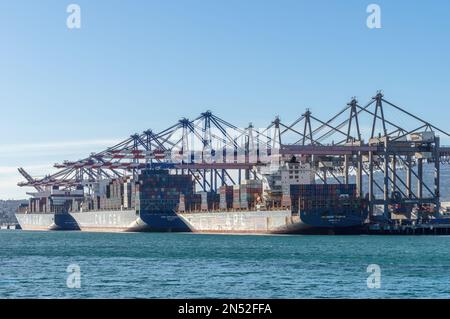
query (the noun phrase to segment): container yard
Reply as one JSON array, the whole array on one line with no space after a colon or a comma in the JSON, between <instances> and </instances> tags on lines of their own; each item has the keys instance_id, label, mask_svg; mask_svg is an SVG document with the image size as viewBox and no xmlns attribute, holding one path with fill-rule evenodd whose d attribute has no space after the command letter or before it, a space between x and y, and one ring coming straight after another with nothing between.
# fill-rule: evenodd
<instances>
[{"instance_id":1,"label":"container yard","mask_svg":"<svg viewBox=\"0 0 450 319\"><path fill-rule=\"evenodd\" d=\"M167 129L157 132L147 130L141 134L134 134L117 145L83 159L55 164L58 172L39 179L31 177L24 169L18 169L26 180L18 185L35 188L27 205L20 207L16 217L23 229L43 230L201 232L206 233L295 234L447 234L450 227L450 216L441 199L440 177L441 167L448 164L450 157L450 147L441 146L441 137L449 139L450 134L387 100L380 91L363 107L353 98L339 113L327 120L317 119L309 109L292 122L283 122L278 116L264 129L255 129L252 124L245 128L240 128L218 117L209 111L192 120L183 118ZM405 128L404 123L413 123ZM398 115L389 117L395 111Z\"/></svg>"}]
</instances>

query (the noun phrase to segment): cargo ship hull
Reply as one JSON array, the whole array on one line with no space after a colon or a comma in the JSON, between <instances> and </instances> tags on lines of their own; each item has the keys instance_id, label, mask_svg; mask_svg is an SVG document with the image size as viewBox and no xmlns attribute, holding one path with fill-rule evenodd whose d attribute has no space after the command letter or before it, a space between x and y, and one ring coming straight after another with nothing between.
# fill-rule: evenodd
<instances>
[{"instance_id":1,"label":"cargo ship hull","mask_svg":"<svg viewBox=\"0 0 450 319\"><path fill-rule=\"evenodd\" d=\"M70 214L76 221L82 231L99 232L183 232L190 231L189 227L172 211L160 211L148 213L144 212L140 212L132 209L133 210L109 210L99 211L77 212L71 212Z\"/></svg>"},{"instance_id":2,"label":"cargo ship hull","mask_svg":"<svg viewBox=\"0 0 450 319\"><path fill-rule=\"evenodd\" d=\"M356 216L341 214L324 216L316 212L313 214L294 214L289 210L275 210L271 211L250 211L218 212L178 213L190 228L192 232L203 233L240 234L360 234L365 232L364 216Z\"/></svg>"},{"instance_id":3,"label":"cargo ship hull","mask_svg":"<svg viewBox=\"0 0 450 319\"><path fill-rule=\"evenodd\" d=\"M51 213L18 213L15 215L22 230L54 231L65 230L80 230L76 222L70 214L64 213L59 214Z\"/></svg>"}]
</instances>

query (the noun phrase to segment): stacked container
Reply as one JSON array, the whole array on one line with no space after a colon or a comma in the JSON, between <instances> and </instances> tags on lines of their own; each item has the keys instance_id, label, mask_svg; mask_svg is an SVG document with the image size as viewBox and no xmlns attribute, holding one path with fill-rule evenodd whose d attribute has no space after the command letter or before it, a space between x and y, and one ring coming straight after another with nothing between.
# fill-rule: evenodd
<instances>
[{"instance_id":1,"label":"stacked container","mask_svg":"<svg viewBox=\"0 0 450 319\"><path fill-rule=\"evenodd\" d=\"M53 199L49 198L47 200L46 210L45 211L46 213L50 213L52 210L52 200Z\"/></svg>"},{"instance_id":2,"label":"stacked container","mask_svg":"<svg viewBox=\"0 0 450 319\"><path fill-rule=\"evenodd\" d=\"M305 211L318 208L336 208L340 207L344 204L349 205L357 205L356 201L357 197L357 189L355 184L308 184L304 185L291 185L291 195L293 199L293 203L294 209L299 209Z\"/></svg>"},{"instance_id":3,"label":"stacked container","mask_svg":"<svg viewBox=\"0 0 450 319\"><path fill-rule=\"evenodd\" d=\"M186 210L186 201L185 197L187 197L183 194L180 194L180 200L178 206L178 211L181 212L185 212Z\"/></svg>"},{"instance_id":4,"label":"stacked container","mask_svg":"<svg viewBox=\"0 0 450 319\"><path fill-rule=\"evenodd\" d=\"M286 194L283 193L281 199L281 207L286 208L291 207L292 203L291 196L292 195Z\"/></svg>"},{"instance_id":5,"label":"stacked container","mask_svg":"<svg viewBox=\"0 0 450 319\"><path fill-rule=\"evenodd\" d=\"M134 209L137 207L136 204L136 193L137 185L135 181L131 181L131 190L130 201L131 205L130 207Z\"/></svg>"},{"instance_id":6,"label":"stacked container","mask_svg":"<svg viewBox=\"0 0 450 319\"><path fill-rule=\"evenodd\" d=\"M122 180L118 179L113 179L110 184L106 186L106 196L102 196L99 202L100 204L100 208L108 210L116 210L120 209L124 207L124 184ZM86 206L86 208L95 209L95 205L94 204Z\"/></svg>"},{"instance_id":7,"label":"stacked container","mask_svg":"<svg viewBox=\"0 0 450 319\"><path fill-rule=\"evenodd\" d=\"M209 210L218 210L220 205L220 194L218 194L214 192L209 192L208 195L208 204Z\"/></svg>"},{"instance_id":8,"label":"stacked container","mask_svg":"<svg viewBox=\"0 0 450 319\"><path fill-rule=\"evenodd\" d=\"M223 186L219 188L220 201L219 202L219 208L222 210L227 210L233 207L233 186Z\"/></svg>"},{"instance_id":9,"label":"stacked container","mask_svg":"<svg viewBox=\"0 0 450 319\"><path fill-rule=\"evenodd\" d=\"M206 192L198 192L198 193L201 197L201 210L204 211L208 210L208 193Z\"/></svg>"},{"instance_id":10,"label":"stacked container","mask_svg":"<svg viewBox=\"0 0 450 319\"><path fill-rule=\"evenodd\" d=\"M100 210L101 208L101 197L99 196L95 196L94 199L94 210Z\"/></svg>"},{"instance_id":11,"label":"stacked container","mask_svg":"<svg viewBox=\"0 0 450 319\"><path fill-rule=\"evenodd\" d=\"M240 192L241 208L244 209L254 208L256 204L261 202L263 188L262 190L262 182L259 180L247 180L241 185Z\"/></svg>"},{"instance_id":12,"label":"stacked container","mask_svg":"<svg viewBox=\"0 0 450 319\"><path fill-rule=\"evenodd\" d=\"M204 191L196 193L199 194L201 198L201 202L200 209L203 211L214 210L218 208L220 200L220 196L217 194L213 192L205 192Z\"/></svg>"},{"instance_id":13,"label":"stacked container","mask_svg":"<svg viewBox=\"0 0 450 319\"><path fill-rule=\"evenodd\" d=\"M128 180L124 182L123 189L123 207L126 209L128 209L132 208L131 202L132 184L133 182Z\"/></svg>"},{"instance_id":14,"label":"stacked container","mask_svg":"<svg viewBox=\"0 0 450 319\"><path fill-rule=\"evenodd\" d=\"M197 211L201 209L201 205L202 199L200 194L191 194L189 195L184 195L185 203L185 209L188 210L193 211Z\"/></svg>"},{"instance_id":15,"label":"stacked container","mask_svg":"<svg viewBox=\"0 0 450 319\"><path fill-rule=\"evenodd\" d=\"M146 170L141 172L138 179L139 184L136 190L136 197L141 211L146 211L175 210L180 202L180 194L183 194L187 197L191 196L193 192L193 186L192 177L189 175L170 175L168 171L164 170Z\"/></svg>"},{"instance_id":16,"label":"stacked container","mask_svg":"<svg viewBox=\"0 0 450 319\"><path fill-rule=\"evenodd\" d=\"M241 200L240 189L240 185L233 185L233 201L232 205L233 209L240 209L241 207Z\"/></svg>"}]
</instances>

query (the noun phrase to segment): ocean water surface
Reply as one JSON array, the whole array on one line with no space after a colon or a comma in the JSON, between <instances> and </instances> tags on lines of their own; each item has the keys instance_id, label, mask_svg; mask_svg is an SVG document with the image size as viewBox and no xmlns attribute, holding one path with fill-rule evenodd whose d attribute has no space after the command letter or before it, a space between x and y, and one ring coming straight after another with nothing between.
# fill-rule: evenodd
<instances>
[{"instance_id":1,"label":"ocean water surface","mask_svg":"<svg viewBox=\"0 0 450 319\"><path fill-rule=\"evenodd\" d=\"M166 233L123 233L117 234L74 232L44 232L10 231L0 231L0 298L299 298L450 298L450 236L266 236L210 235ZM369 265L378 265L381 276L366 271ZM380 283L379 289L366 283L370 275L370 283ZM67 272L68 268L73 271L79 268L79 273ZM73 288L73 282L79 283L79 288Z\"/></svg>"}]
</instances>

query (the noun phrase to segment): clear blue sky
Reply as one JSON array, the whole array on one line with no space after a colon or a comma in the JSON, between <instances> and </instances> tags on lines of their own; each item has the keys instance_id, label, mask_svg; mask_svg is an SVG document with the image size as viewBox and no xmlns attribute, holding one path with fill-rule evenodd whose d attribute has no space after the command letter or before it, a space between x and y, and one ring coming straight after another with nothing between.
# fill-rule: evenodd
<instances>
[{"instance_id":1,"label":"clear blue sky","mask_svg":"<svg viewBox=\"0 0 450 319\"><path fill-rule=\"evenodd\" d=\"M102 0L6 1L0 3L0 105L3 117L0 128L0 198L23 197L23 191L13 185L22 178L14 171L17 166L28 167L34 174L43 174L45 166L64 159L77 159L112 142L148 128L163 129L182 117L193 117L208 109L229 121L244 126L251 121L257 126L264 126L278 114L286 121L293 120L308 106L318 117L326 118L340 109L353 95L366 102L378 89L383 89L387 98L426 118L438 126L450 130L448 94L450 87L450 2L445 0L428 1L299 1L214 0L190 1L122 1ZM366 7L371 3L380 4L382 12L382 30L369 30L366 25ZM66 8L71 2L81 5L82 26L80 30L69 30L66 26Z\"/></svg>"}]
</instances>

